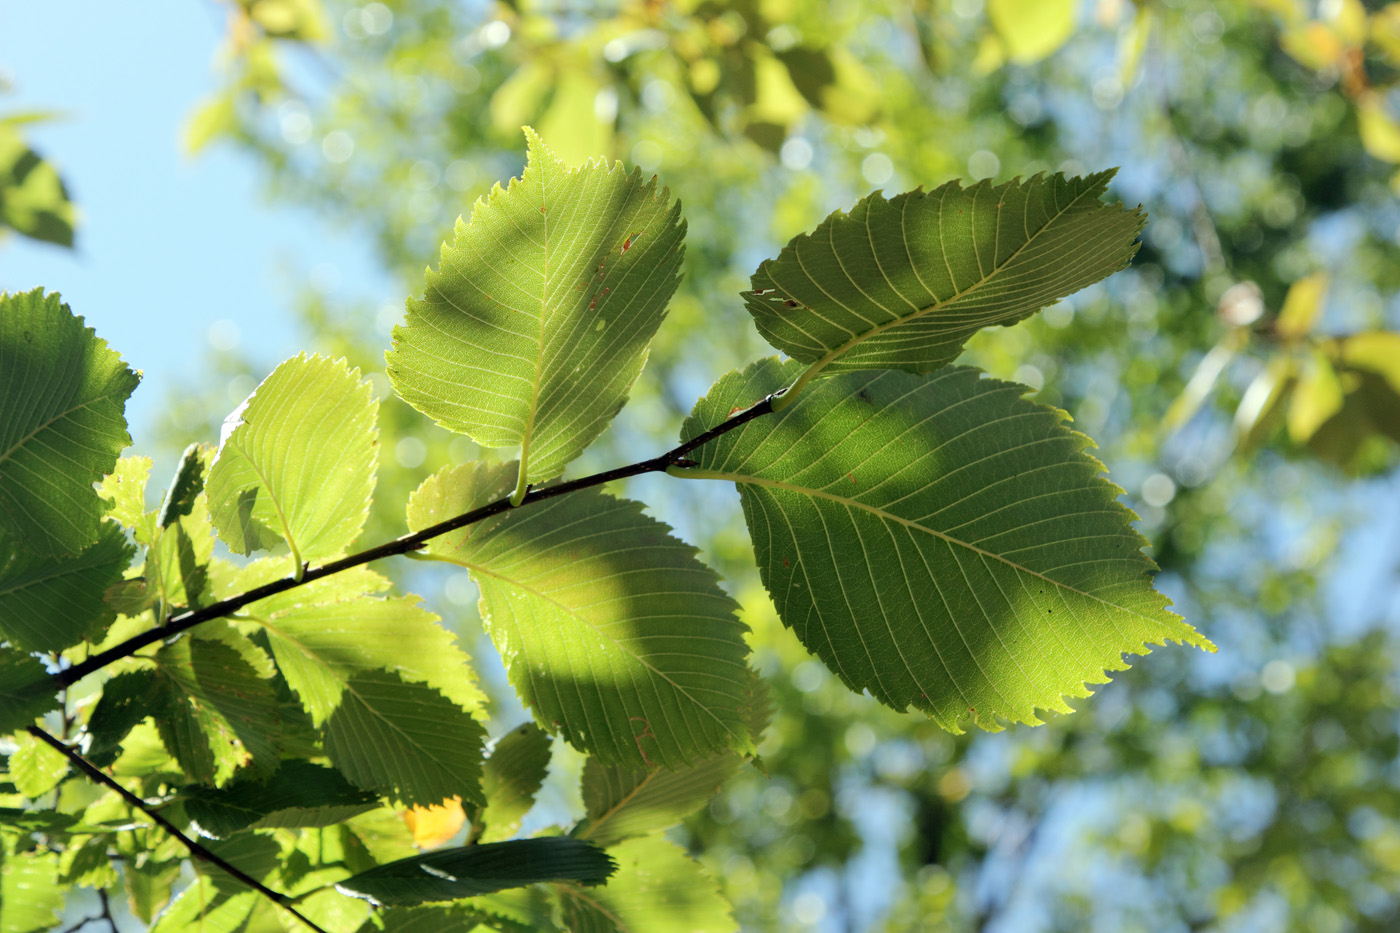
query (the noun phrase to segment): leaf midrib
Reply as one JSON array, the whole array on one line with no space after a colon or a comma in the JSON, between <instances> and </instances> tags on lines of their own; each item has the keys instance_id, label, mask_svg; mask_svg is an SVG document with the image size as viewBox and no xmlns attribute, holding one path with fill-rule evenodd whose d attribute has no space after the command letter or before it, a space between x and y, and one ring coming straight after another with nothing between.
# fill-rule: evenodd
<instances>
[{"instance_id":1,"label":"leaf midrib","mask_svg":"<svg viewBox=\"0 0 1400 933\"><path fill-rule=\"evenodd\" d=\"M905 316L898 316L869 330L856 335L810 364L787 394L789 398L794 395L831 363L860 344L888 330L956 303L987 284L1009 265L1026 249L1094 189L1088 188L1073 197L1062 209L1057 211L1005 259L972 284L948 297ZM808 273L800 256L794 250L794 257L808 279L814 283L815 279ZM1000 217L996 230L1000 233ZM940 247L944 246L941 232ZM779 286L782 292L787 293L787 289ZM885 275L886 283L893 285ZM901 221L901 234L903 238L903 225Z\"/></svg>"},{"instance_id":2,"label":"leaf midrib","mask_svg":"<svg viewBox=\"0 0 1400 933\"><path fill-rule=\"evenodd\" d=\"M1145 613L1110 601L1102 597L1057 580L996 553L982 548L941 531L848 497L817 490L791 483L724 471L695 468L668 470L672 475L683 478L721 480L796 493L816 498L826 499L850 508L854 508L913 530L929 534L945 542L1002 564L1018 572L1027 574L1055 587L1097 602L1106 607L1131 614L1160 626L1161 620Z\"/></svg>"}]
</instances>

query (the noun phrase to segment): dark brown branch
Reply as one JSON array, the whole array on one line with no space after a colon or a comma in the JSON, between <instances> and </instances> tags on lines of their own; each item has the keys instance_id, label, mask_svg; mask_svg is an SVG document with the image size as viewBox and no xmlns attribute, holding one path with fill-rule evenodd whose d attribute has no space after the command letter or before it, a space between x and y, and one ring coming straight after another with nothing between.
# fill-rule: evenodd
<instances>
[{"instance_id":1,"label":"dark brown branch","mask_svg":"<svg viewBox=\"0 0 1400 933\"><path fill-rule=\"evenodd\" d=\"M187 835L163 816L158 811L87 760L69 746L38 726L30 725L28 732L64 755L72 765L98 783L114 791L129 804L139 810L184 845L193 858L210 863L275 903L317 933L328 932L307 918L294 907L288 897L269 888L214 853Z\"/></svg>"},{"instance_id":2,"label":"dark brown branch","mask_svg":"<svg viewBox=\"0 0 1400 933\"><path fill-rule=\"evenodd\" d=\"M415 532L349 556L305 570L300 582L290 577L269 583L239 595L196 610L190 610L171 617L164 623L52 675L49 684L55 689L73 684L82 678L149 645L162 641L209 620L226 616L254 602L379 559L416 551L432 539L511 509L508 497ZM712 440L772 411L773 398L782 393L775 393L692 439L650 459L539 489L530 489L518 507L620 479L653 472L663 472L670 467L690 465L687 455Z\"/></svg>"}]
</instances>

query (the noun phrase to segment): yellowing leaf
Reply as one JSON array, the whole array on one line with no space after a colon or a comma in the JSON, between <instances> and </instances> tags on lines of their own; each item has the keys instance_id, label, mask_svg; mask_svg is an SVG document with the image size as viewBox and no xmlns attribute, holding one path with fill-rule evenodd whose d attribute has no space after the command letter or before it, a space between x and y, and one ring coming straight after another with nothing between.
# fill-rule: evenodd
<instances>
[{"instance_id":1,"label":"yellowing leaf","mask_svg":"<svg viewBox=\"0 0 1400 933\"><path fill-rule=\"evenodd\" d=\"M590 159L611 152L613 148L613 123L611 119L605 121L599 113L598 102L603 86L591 73L582 69L568 69L561 72L555 84L555 93L547 109L539 119L540 134L548 139L562 163L572 166L581 165Z\"/></svg>"},{"instance_id":2,"label":"yellowing leaf","mask_svg":"<svg viewBox=\"0 0 1400 933\"><path fill-rule=\"evenodd\" d=\"M1079 0L988 0L988 13L994 27L1006 45L1009 57L1014 63L1025 64L1042 59L1059 49L1075 31Z\"/></svg>"},{"instance_id":3,"label":"yellowing leaf","mask_svg":"<svg viewBox=\"0 0 1400 933\"><path fill-rule=\"evenodd\" d=\"M1288 339L1295 339L1306 335L1311 332L1324 307L1324 299L1329 283L1329 276L1324 272L1317 272L1294 282L1290 287L1276 321L1275 328L1279 336Z\"/></svg>"},{"instance_id":4,"label":"yellowing leaf","mask_svg":"<svg viewBox=\"0 0 1400 933\"><path fill-rule=\"evenodd\" d=\"M1357 101L1358 130L1363 146L1373 156L1384 161L1395 163L1400 162L1400 127L1387 109L1382 98L1373 92L1368 92Z\"/></svg>"},{"instance_id":5,"label":"yellowing leaf","mask_svg":"<svg viewBox=\"0 0 1400 933\"><path fill-rule=\"evenodd\" d=\"M1341 410L1343 403L1343 389L1337 373L1331 362L1320 353L1314 353L1307 361L1294 392L1287 418L1289 438L1298 443L1307 442L1322 424Z\"/></svg>"},{"instance_id":6,"label":"yellowing leaf","mask_svg":"<svg viewBox=\"0 0 1400 933\"><path fill-rule=\"evenodd\" d=\"M455 796L438 805L412 807L402 812L402 818L413 836L414 845L420 848L436 848L451 839L462 827L466 819L460 797Z\"/></svg>"},{"instance_id":7,"label":"yellowing leaf","mask_svg":"<svg viewBox=\"0 0 1400 933\"><path fill-rule=\"evenodd\" d=\"M1341 359L1348 367L1372 371L1383 378L1396 392L1400 392L1400 333L1385 331L1361 333L1347 338L1340 342Z\"/></svg>"}]
</instances>

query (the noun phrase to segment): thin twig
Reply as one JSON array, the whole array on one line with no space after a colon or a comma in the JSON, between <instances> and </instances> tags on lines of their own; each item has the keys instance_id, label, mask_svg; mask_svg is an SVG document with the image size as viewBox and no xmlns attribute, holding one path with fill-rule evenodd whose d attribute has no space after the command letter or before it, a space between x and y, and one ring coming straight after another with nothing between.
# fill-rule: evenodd
<instances>
[{"instance_id":1,"label":"thin twig","mask_svg":"<svg viewBox=\"0 0 1400 933\"><path fill-rule=\"evenodd\" d=\"M288 897L269 888L188 836L151 806L87 760L69 746L38 726L30 725L27 732L62 753L79 770L98 783L114 791L132 806L138 809L185 846L192 857L212 864L275 903L317 933L328 932L307 918L294 907Z\"/></svg>"},{"instance_id":2,"label":"thin twig","mask_svg":"<svg viewBox=\"0 0 1400 933\"><path fill-rule=\"evenodd\" d=\"M49 682L54 687L68 686L116 661L130 656L140 649L185 631L203 622L226 616L254 602L379 559L416 551L432 539L512 509L508 496L487 505L358 553L312 568L306 568L299 580L289 577L260 586L239 595L196 610L191 610L172 616L164 623L51 675ZM773 399L782 393L775 393L692 439L650 459L539 489L531 488L517 508L615 480L653 472L663 472L670 467L691 465L686 455L712 440L772 411Z\"/></svg>"},{"instance_id":3,"label":"thin twig","mask_svg":"<svg viewBox=\"0 0 1400 933\"><path fill-rule=\"evenodd\" d=\"M97 892L101 905L101 917L107 921L112 933L119 933L119 929L111 910L111 904L105 889L98 889Z\"/></svg>"}]
</instances>

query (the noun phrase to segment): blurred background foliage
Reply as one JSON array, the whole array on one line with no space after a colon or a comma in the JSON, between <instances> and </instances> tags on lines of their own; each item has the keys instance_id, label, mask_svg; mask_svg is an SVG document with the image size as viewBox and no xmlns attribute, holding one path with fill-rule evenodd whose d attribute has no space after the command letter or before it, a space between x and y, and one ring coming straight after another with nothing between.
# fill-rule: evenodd
<instances>
[{"instance_id":1,"label":"blurred background foliage","mask_svg":"<svg viewBox=\"0 0 1400 933\"><path fill-rule=\"evenodd\" d=\"M721 881L745 930L1388 930L1400 927L1400 605L1395 584L1400 528L1400 3L1294 0L1220 3L1195 0L629 0L586 4L425 0L235 0L218 60L225 87L189 117L185 146L235 145L264 168L270 198L309 205L373 240L383 264L412 292L458 214L523 165L522 124L533 125L567 162L606 155L655 173L682 199L689 224L686 276L628 409L575 472L624 463L669 447L684 413L717 376L766 353L737 296L755 266L792 236L871 190L1121 166L1112 191L1152 217L1132 268L1017 327L979 335L964 360L1030 385L1092 437L1135 510L1178 610L1221 647L1215 657L1162 649L1047 726L957 737L849 693L780 626L758 581L732 492L651 478L626 487L701 549L745 606L757 663L771 682L776 711L759 770L742 772L680 835ZM368 541L402 533L406 494L433 469L486 455L387 396L382 354L403 306L376 307L310 284L289 298L304 322L307 348L345 356L374 377L381 396L382 479ZM222 351L208 379L171 400L170 448L206 437L273 362ZM396 565L385 569L431 602L490 665L467 577ZM48 208L22 199L41 184L0 165L0 222L31 236L59 237L32 212L73 221L59 181L44 181ZM497 735L525 717L499 672L487 671ZM17 117L0 123L0 161L19 166L21 143ZM575 808L562 773L551 806Z\"/></svg>"}]
</instances>

